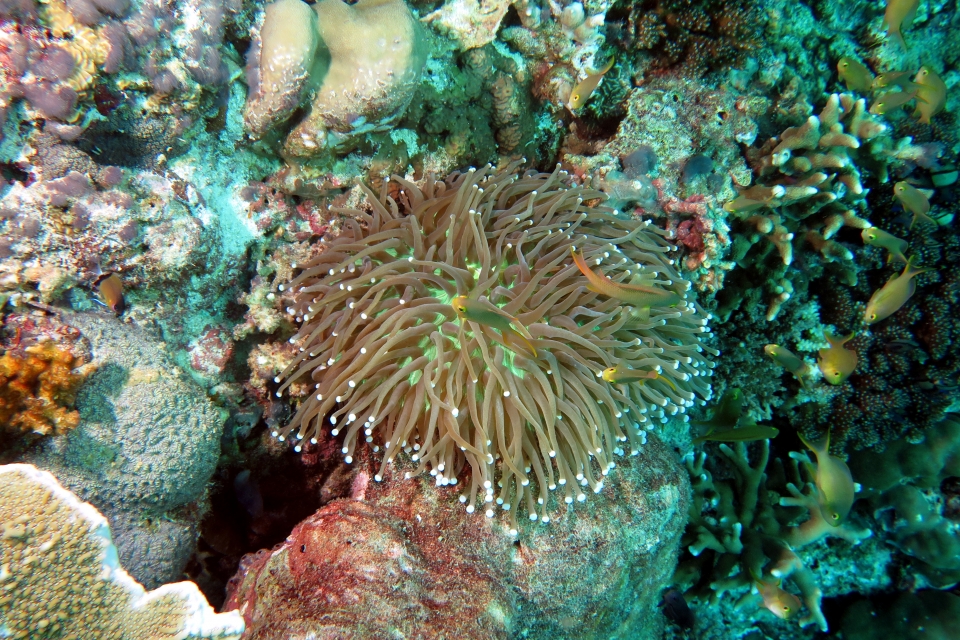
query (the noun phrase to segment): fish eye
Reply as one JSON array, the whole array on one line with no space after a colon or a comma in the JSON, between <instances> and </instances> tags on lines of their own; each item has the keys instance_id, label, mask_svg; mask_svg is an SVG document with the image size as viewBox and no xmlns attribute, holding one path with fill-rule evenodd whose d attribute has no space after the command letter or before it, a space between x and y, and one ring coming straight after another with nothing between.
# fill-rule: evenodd
<instances>
[{"instance_id":1,"label":"fish eye","mask_svg":"<svg viewBox=\"0 0 960 640\"><path fill-rule=\"evenodd\" d=\"M835 520L839 519L840 515L835 513L830 517Z\"/></svg>"}]
</instances>

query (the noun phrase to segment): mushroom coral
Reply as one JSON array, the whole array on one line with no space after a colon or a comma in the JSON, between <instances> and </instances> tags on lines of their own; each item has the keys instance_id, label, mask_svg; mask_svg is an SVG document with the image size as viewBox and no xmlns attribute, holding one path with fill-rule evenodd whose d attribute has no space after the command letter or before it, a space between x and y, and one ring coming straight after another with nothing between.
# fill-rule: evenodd
<instances>
[{"instance_id":1,"label":"mushroom coral","mask_svg":"<svg viewBox=\"0 0 960 640\"><path fill-rule=\"evenodd\" d=\"M691 285L676 272L666 234L646 221L620 217L615 210L601 205L603 193L575 185L559 167L553 173L519 172L515 163L498 172L486 167L452 175L443 182L428 177L422 187L398 177L385 183L378 198L366 188L366 210L341 209L344 230L307 264L297 265L298 275L279 287L302 326L290 340L299 353L275 381L283 383L277 393L310 389L290 423L273 434L282 440L317 442L324 427L343 437L343 452L350 463L361 438L383 455L377 481L402 450L417 465L408 478L428 471L440 486L465 484L460 499L471 513L483 502L490 518L498 505L508 512L512 531L517 531L517 510L525 506L531 520L549 521L550 491L560 488L566 504L586 499L582 486L599 492L616 455L636 454L654 425L709 397L714 350L700 342L708 330L704 311L687 296ZM593 290L571 258L573 246L595 270L616 282L658 288L677 293L676 299L638 308ZM610 383L601 378L603 370L616 366L656 371L659 376L639 383ZM452 302L467 299L477 311L460 314Z\"/></svg>"}]
</instances>

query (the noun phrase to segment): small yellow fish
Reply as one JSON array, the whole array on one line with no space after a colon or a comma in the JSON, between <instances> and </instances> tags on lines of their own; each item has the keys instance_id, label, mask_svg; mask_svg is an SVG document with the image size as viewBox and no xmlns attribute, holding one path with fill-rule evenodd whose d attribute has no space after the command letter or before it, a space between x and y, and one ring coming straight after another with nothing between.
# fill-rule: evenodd
<instances>
[{"instance_id":1,"label":"small yellow fish","mask_svg":"<svg viewBox=\"0 0 960 640\"><path fill-rule=\"evenodd\" d=\"M918 86L917 90L918 101L913 116L919 116L919 123L930 124L933 116L943 110L946 100L946 84L931 67L923 64L914 79Z\"/></svg>"},{"instance_id":2,"label":"small yellow fish","mask_svg":"<svg viewBox=\"0 0 960 640\"><path fill-rule=\"evenodd\" d=\"M936 225L937 223L933 218L929 216L930 204L928 196L905 181L899 181L894 186L894 195L906 211L913 214L913 218L910 225L911 230L918 220L922 220Z\"/></svg>"},{"instance_id":3,"label":"small yellow fish","mask_svg":"<svg viewBox=\"0 0 960 640\"><path fill-rule=\"evenodd\" d=\"M870 227L865 229L861 232L861 236L865 244L880 247L884 249L888 252L888 263L894 258L906 264L907 260L905 253L908 247L907 241L899 238L881 229L874 227Z\"/></svg>"},{"instance_id":4,"label":"small yellow fish","mask_svg":"<svg viewBox=\"0 0 960 640\"><path fill-rule=\"evenodd\" d=\"M538 353L531 343L533 338L522 324L514 317L499 310L494 310L492 303L488 306L476 300L470 299L464 296L458 296L452 299L452 305L456 313L461 320L467 320L492 327L500 331L503 336L515 335L525 342L535 357Z\"/></svg>"},{"instance_id":5,"label":"small yellow fish","mask_svg":"<svg viewBox=\"0 0 960 640\"><path fill-rule=\"evenodd\" d=\"M806 386L804 378L811 373L811 368L804 360L790 351L790 350L775 344L769 344L764 347L765 354L771 358L775 363L788 371L795 376L802 386Z\"/></svg>"},{"instance_id":6,"label":"small yellow fish","mask_svg":"<svg viewBox=\"0 0 960 640\"><path fill-rule=\"evenodd\" d=\"M917 269L912 263L912 256L901 274L892 278L871 296L866 308L864 319L867 324L874 324L890 316L902 307L914 293L916 286L913 278L919 274L932 270L927 268Z\"/></svg>"},{"instance_id":7,"label":"small yellow fish","mask_svg":"<svg viewBox=\"0 0 960 640\"><path fill-rule=\"evenodd\" d=\"M614 282L605 275L596 273L587 265L582 256L577 254L575 248L571 246L571 254L576 265L590 283L589 290L617 299L639 308L658 306L674 306L683 298L673 291L652 287Z\"/></svg>"},{"instance_id":8,"label":"small yellow fish","mask_svg":"<svg viewBox=\"0 0 960 640\"><path fill-rule=\"evenodd\" d=\"M605 75L614 66L615 58L611 57L601 70L596 73L588 75L585 79L579 82L572 90L570 97L566 106L570 111L574 111L583 106L590 97Z\"/></svg>"},{"instance_id":9,"label":"small yellow fish","mask_svg":"<svg viewBox=\"0 0 960 640\"><path fill-rule=\"evenodd\" d=\"M780 586L782 580L778 578L774 584L763 581L752 569L751 574L756 588L763 600L765 607L780 619L790 619L800 611L802 604L797 596L784 590Z\"/></svg>"},{"instance_id":10,"label":"small yellow fish","mask_svg":"<svg viewBox=\"0 0 960 640\"><path fill-rule=\"evenodd\" d=\"M767 202L756 200L754 200L744 196L740 196L727 203L722 208L729 213L749 212L769 206Z\"/></svg>"},{"instance_id":11,"label":"small yellow fish","mask_svg":"<svg viewBox=\"0 0 960 640\"><path fill-rule=\"evenodd\" d=\"M872 89L883 89L892 86L899 86L905 90L916 89L916 85L909 80L910 71L892 71L879 74L872 83Z\"/></svg>"},{"instance_id":12,"label":"small yellow fish","mask_svg":"<svg viewBox=\"0 0 960 640\"><path fill-rule=\"evenodd\" d=\"M837 69L840 77L844 82L848 90L855 91L865 94L870 92L874 78L873 74L866 66L856 59L849 57L842 57L837 64Z\"/></svg>"},{"instance_id":13,"label":"small yellow fish","mask_svg":"<svg viewBox=\"0 0 960 640\"><path fill-rule=\"evenodd\" d=\"M731 442L747 442L759 440L763 440L775 438L779 433L778 429L770 426L758 424L747 424L731 429L714 429L705 434L694 439L692 443L697 444L706 441Z\"/></svg>"},{"instance_id":14,"label":"small yellow fish","mask_svg":"<svg viewBox=\"0 0 960 640\"><path fill-rule=\"evenodd\" d=\"M856 368L858 361L858 356L856 351L846 349L842 346L854 337L854 333L841 339L825 331L824 336L830 346L819 350L818 365L826 381L831 384L836 385L842 384Z\"/></svg>"},{"instance_id":15,"label":"small yellow fish","mask_svg":"<svg viewBox=\"0 0 960 640\"><path fill-rule=\"evenodd\" d=\"M887 92L878 97L869 108L869 113L877 115L883 115L903 106L910 101L917 98L917 90L912 91Z\"/></svg>"},{"instance_id":16,"label":"small yellow fish","mask_svg":"<svg viewBox=\"0 0 960 640\"><path fill-rule=\"evenodd\" d=\"M916 14L919 3L919 0L887 0L884 21L887 25L887 30L888 36L894 38L906 51L907 47L901 31L910 26Z\"/></svg>"},{"instance_id":17,"label":"small yellow fish","mask_svg":"<svg viewBox=\"0 0 960 640\"><path fill-rule=\"evenodd\" d=\"M821 513L827 523L835 527L840 525L846 518L851 508L855 498L855 485L849 468L843 460L829 454L830 431L828 430L826 437L817 443L811 443L800 436L801 441L816 455L817 460L816 477L816 484L819 494L818 500Z\"/></svg>"},{"instance_id":18,"label":"small yellow fish","mask_svg":"<svg viewBox=\"0 0 960 640\"><path fill-rule=\"evenodd\" d=\"M628 368L619 362L615 367L611 367L604 370L601 376L603 380L609 383L616 384L627 383L633 381L637 381L642 384L645 380L654 380L659 379L667 383L676 391L676 386L670 379L653 370L648 371Z\"/></svg>"},{"instance_id":19,"label":"small yellow fish","mask_svg":"<svg viewBox=\"0 0 960 640\"><path fill-rule=\"evenodd\" d=\"M112 273L108 276L101 279L98 283L98 290L104 304L115 313L119 316L125 309L125 304L122 281L116 273Z\"/></svg>"}]
</instances>

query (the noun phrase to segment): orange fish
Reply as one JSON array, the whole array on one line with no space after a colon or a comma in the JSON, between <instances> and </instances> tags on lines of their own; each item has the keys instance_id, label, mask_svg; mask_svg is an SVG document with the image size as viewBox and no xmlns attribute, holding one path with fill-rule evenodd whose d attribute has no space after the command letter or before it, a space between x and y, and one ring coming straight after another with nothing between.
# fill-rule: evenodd
<instances>
[{"instance_id":1,"label":"orange fish","mask_svg":"<svg viewBox=\"0 0 960 640\"><path fill-rule=\"evenodd\" d=\"M122 281L116 273L111 273L110 275L100 280L98 284L98 288L102 303L118 315L122 313L125 309L125 305Z\"/></svg>"}]
</instances>

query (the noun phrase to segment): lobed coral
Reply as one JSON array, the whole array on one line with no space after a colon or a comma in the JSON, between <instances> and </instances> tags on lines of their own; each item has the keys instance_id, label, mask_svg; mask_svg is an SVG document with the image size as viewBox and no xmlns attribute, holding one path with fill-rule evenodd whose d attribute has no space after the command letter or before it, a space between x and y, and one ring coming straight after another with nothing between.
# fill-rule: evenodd
<instances>
[{"instance_id":1,"label":"lobed coral","mask_svg":"<svg viewBox=\"0 0 960 640\"><path fill-rule=\"evenodd\" d=\"M300 0L279 0L268 7L258 39L248 57L248 80L250 91L244 119L251 133L260 137L281 126L309 96L311 101L309 111L285 138L284 149L289 154L306 157L343 146L361 134L391 129L411 100L427 56L426 43L418 23L402 0L363 0L351 6L339 0L322 0L311 9Z\"/></svg>"},{"instance_id":2,"label":"lobed coral","mask_svg":"<svg viewBox=\"0 0 960 640\"><path fill-rule=\"evenodd\" d=\"M26 639L81 638L94 637L106 640L132 640L136 638L238 640L244 628L242 618L236 613L216 614L193 583L185 582L166 585L148 593L119 566L106 519L89 504L80 502L73 494L61 487L53 476L30 465L15 464L0 466L0 558L4 593L0 600L0 617L5 637Z\"/></svg>"},{"instance_id":3,"label":"lobed coral","mask_svg":"<svg viewBox=\"0 0 960 640\"><path fill-rule=\"evenodd\" d=\"M413 476L428 470L440 486L455 484L468 466L470 485L460 496L469 511L495 500L508 514L515 531L518 511L524 506L531 519L550 520L551 492L559 487L567 504L586 499L580 485L599 492L617 454L637 453L653 423L685 412L697 397L710 397L711 348L701 342L707 321L686 293L689 286L672 267L671 247L650 223L621 218L603 206L584 207L584 201L601 201L602 193L575 186L559 167L551 174L516 173L515 165L499 173L485 167L419 187L403 179L385 183L379 199L366 190L368 211L346 209L342 232L315 258L297 266L300 275L280 285L289 312L302 326L290 340L299 352L275 381L301 399L296 416L275 436L296 441L296 449L319 440L329 423L335 436L344 431L343 454L351 461L362 438L384 453L378 479L402 451L418 464ZM641 281L677 296L673 302L649 302L642 308L587 290L583 276L569 258L573 248L617 282ZM598 379L603 370L617 366L658 372L643 384L618 384Z\"/></svg>"}]
</instances>

